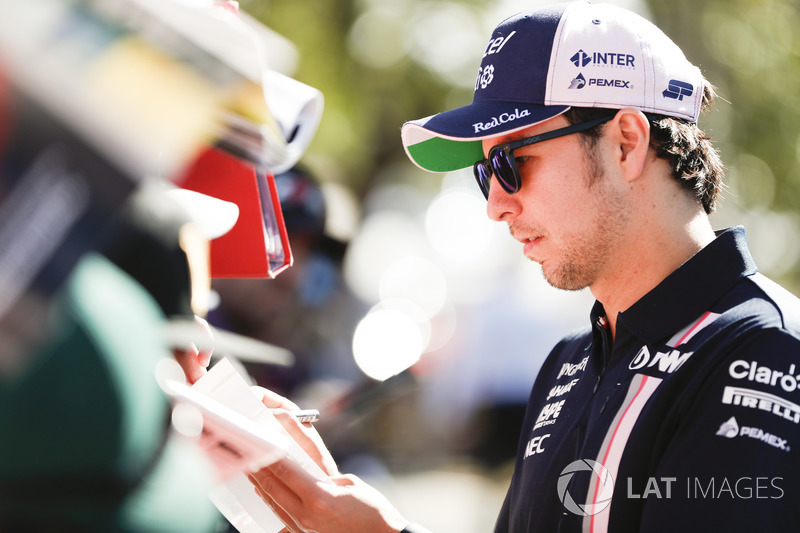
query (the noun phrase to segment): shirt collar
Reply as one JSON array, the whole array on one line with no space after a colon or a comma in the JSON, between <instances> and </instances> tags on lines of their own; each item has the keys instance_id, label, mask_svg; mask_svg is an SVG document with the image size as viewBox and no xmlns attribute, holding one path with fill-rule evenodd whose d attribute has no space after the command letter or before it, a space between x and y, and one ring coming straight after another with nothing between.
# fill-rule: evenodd
<instances>
[{"instance_id":1,"label":"shirt collar","mask_svg":"<svg viewBox=\"0 0 800 533\"><path fill-rule=\"evenodd\" d=\"M747 245L744 227L738 226L717 232L717 238L701 250L618 317L617 324L631 332L648 344L655 344L672 335L694 319L699 317L742 278L756 273L757 269ZM592 311L592 320L594 324L604 312L598 301Z\"/></svg>"}]
</instances>

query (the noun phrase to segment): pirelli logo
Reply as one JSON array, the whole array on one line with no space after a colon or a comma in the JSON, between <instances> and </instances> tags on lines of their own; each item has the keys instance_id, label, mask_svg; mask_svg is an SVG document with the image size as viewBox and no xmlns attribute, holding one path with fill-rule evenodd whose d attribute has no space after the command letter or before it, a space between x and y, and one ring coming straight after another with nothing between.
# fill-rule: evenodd
<instances>
[{"instance_id":1,"label":"pirelli logo","mask_svg":"<svg viewBox=\"0 0 800 533\"><path fill-rule=\"evenodd\" d=\"M783 398L757 390L729 386L724 389L722 401L723 404L733 405L770 412L775 415L795 423L800 423L800 406Z\"/></svg>"}]
</instances>

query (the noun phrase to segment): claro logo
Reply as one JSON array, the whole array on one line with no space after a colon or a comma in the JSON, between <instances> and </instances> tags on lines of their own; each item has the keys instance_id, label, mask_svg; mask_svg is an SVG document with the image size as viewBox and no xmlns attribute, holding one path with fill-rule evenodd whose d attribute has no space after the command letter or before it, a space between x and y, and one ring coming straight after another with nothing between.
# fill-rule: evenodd
<instances>
[{"instance_id":1,"label":"claro logo","mask_svg":"<svg viewBox=\"0 0 800 533\"><path fill-rule=\"evenodd\" d=\"M797 369L795 364L790 364L788 369L784 371L775 370L765 365L761 365L754 361L736 360L729 367L729 375L735 379L759 383L773 387L779 387L788 392L794 392L800 388L800 374L796 374Z\"/></svg>"}]
</instances>

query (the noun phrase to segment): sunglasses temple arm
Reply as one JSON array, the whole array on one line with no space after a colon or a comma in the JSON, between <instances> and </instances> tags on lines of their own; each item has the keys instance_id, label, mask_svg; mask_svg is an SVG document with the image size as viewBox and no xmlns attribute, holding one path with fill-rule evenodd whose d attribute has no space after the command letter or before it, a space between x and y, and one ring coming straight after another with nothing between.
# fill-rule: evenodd
<instances>
[{"instance_id":1,"label":"sunglasses temple arm","mask_svg":"<svg viewBox=\"0 0 800 533\"><path fill-rule=\"evenodd\" d=\"M513 150L522 147L559 137L587 130L596 126L613 118L613 116L608 116L593 120L572 125L517 141L508 143L509 148Z\"/></svg>"}]
</instances>

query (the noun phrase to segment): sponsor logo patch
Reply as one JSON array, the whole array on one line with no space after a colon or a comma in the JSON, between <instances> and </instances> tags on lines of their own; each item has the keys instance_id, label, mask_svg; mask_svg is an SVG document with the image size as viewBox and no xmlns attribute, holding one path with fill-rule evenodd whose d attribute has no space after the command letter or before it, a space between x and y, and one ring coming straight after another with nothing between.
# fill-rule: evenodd
<instances>
[{"instance_id":1,"label":"sponsor logo patch","mask_svg":"<svg viewBox=\"0 0 800 533\"><path fill-rule=\"evenodd\" d=\"M631 54L615 52L594 52L588 53L581 49L569 58L575 67L582 68L591 65L595 67L622 67L635 69L635 57Z\"/></svg>"},{"instance_id":2,"label":"sponsor logo patch","mask_svg":"<svg viewBox=\"0 0 800 533\"><path fill-rule=\"evenodd\" d=\"M643 346L628 366L630 370L639 370L645 368L657 368L659 372L671 374L675 372L692 356L694 352L683 353L676 349L670 351L658 352L652 356L647 346Z\"/></svg>"},{"instance_id":3,"label":"sponsor logo patch","mask_svg":"<svg viewBox=\"0 0 800 533\"><path fill-rule=\"evenodd\" d=\"M662 92L662 96L666 98L682 101L684 96L691 97L694 91L694 85L678 80L673 79L669 80L667 89Z\"/></svg>"},{"instance_id":4,"label":"sponsor logo patch","mask_svg":"<svg viewBox=\"0 0 800 533\"><path fill-rule=\"evenodd\" d=\"M582 89L587 86L591 87L593 86L607 88L634 89L634 87L630 80L598 78L590 78L586 79L582 74L580 74L571 81L568 89Z\"/></svg>"},{"instance_id":5,"label":"sponsor logo patch","mask_svg":"<svg viewBox=\"0 0 800 533\"><path fill-rule=\"evenodd\" d=\"M514 113L504 113L496 117L492 117L488 122L474 123L473 125L475 133L488 130L496 127L502 124L508 123L529 116L530 112L526 109L526 110L519 111L519 109L515 109Z\"/></svg>"},{"instance_id":6,"label":"sponsor logo patch","mask_svg":"<svg viewBox=\"0 0 800 533\"><path fill-rule=\"evenodd\" d=\"M800 423L800 406L783 398L767 393L761 391L743 388L726 386L723 392L722 404L739 406L752 409L757 409L771 413L781 418L794 422L795 424Z\"/></svg>"},{"instance_id":7,"label":"sponsor logo patch","mask_svg":"<svg viewBox=\"0 0 800 533\"><path fill-rule=\"evenodd\" d=\"M800 374L795 374L797 369L795 364L790 364L786 371L775 370L765 365L762 365L755 361L738 360L731 363L729 367L729 375L733 378L739 380L745 380L775 387L779 387L787 392L794 392L800 388Z\"/></svg>"},{"instance_id":8,"label":"sponsor logo patch","mask_svg":"<svg viewBox=\"0 0 800 533\"><path fill-rule=\"evenodd\" d=\"M556 379L558 379L564 376L573 376L579 371L585 371L589 358L590 357L586 357L576 364L564 363Z\"/></svg>"},{"instance_id":9,"label":"sponsor logo patch","mask_svg":"<svg viewBox=\"0 0 800 533\"><path fill-rule=\"evenodd\" d=\"M554 424L556 421L566 400L562 400L548 404L543 407L539 415L533 428L534 431L541 427Z\"/></svg>"},{"instance_id":10,"label":"sponsor logo patch","mask_svg":"<svg viewBox=\"0 0 800 533\"><path fill-rule=\"evenodd\" d=\"M546 434L544 435L535 437L528 442L525 448L524 458L526 459L531 456L543 453L545 449L543 445L544 440L550 437L550 434Z\"/></svg>"},{"instance_id":11,"label":"sponsor logo patch","mask_svg":"<svg viewBox=\"0 0 800 533\"><path fill-rule=\"evenodd\" d=\"M754 439L786 452L790 451L791 447L787 444L788 440L767 432L759 428L744 426L740 427L734 416L722 424L715 435L720 436L730 439L734 439L740 437L744 437Z\"/></svg>"},{"instance_id":12,"label":"sponsor logo patch","mask_svg":"<svg viewBox=\"0 0 800 533\"><path fill-rule=\"evenodd\" d=\"M555 397L559 397L571 391L571 390L578 382L580 378L572 379L569 383L562 385L558 385L554 387L550 390L546 399L549 400Z\"/></svg>"},{"instance_id":13,"label":"sponsor logo patch","mask_svg":"<svg viewBox=\"0 0 800 533\"><path fill-rule=\"evenodd\" d=\"M482 68L480 68L476 82L475 90L482 89L486 89L490 85L494 78L494 66L490 64Z\"/></svg>"}]
</instances>

